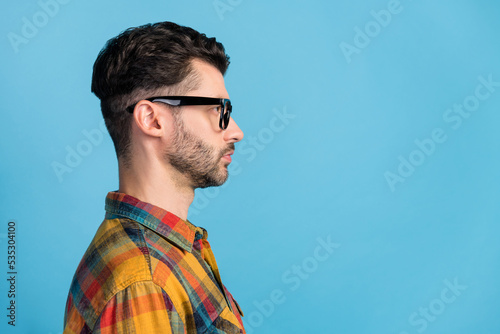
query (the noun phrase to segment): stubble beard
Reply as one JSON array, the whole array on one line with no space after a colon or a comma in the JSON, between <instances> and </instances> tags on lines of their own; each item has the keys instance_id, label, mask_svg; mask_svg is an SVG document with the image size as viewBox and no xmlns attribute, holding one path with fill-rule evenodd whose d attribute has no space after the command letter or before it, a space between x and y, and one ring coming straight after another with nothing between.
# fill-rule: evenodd
<instances>
[{"instance_id":1,"label":"stubble beard","mask_svg":"<svg viewBox=\"0 0 500 334\"><path fill-rule=\"evenodd\" d=\"M171 147L164 154L166 161L179 172L190 180L193 188L204 188L214 186L219 186L225 183L228 177L227 164L223 165L221 158L230 151L234 151L234 143L229 144L225 149L217 150L204 142L199 138L187 131L179 115L174 115L174 134Z\"/></svg>"}]
</instances>

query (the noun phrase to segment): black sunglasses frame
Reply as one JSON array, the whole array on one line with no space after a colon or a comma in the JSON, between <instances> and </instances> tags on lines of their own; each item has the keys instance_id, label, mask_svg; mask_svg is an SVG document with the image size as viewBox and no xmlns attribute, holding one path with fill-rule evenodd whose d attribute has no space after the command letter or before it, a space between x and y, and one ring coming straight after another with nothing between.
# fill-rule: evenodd
<instances>
[{"instance_id":1,"label":"black sunglasses frame","mask_svg":"<svg viewBox=\"0 0 500 334\"><path fill-rule=\"evenodd\" d=\"M205 105L220 105L220 114L219 125L220 129L225 130L229 123L232 111L232 105L230 99L218 98L203 97L189 96L158 96L142 99L152 102L161 102L173 106ZM125 108L128 112L133 113L136 103Z\"/></svg>"}]
</instances>

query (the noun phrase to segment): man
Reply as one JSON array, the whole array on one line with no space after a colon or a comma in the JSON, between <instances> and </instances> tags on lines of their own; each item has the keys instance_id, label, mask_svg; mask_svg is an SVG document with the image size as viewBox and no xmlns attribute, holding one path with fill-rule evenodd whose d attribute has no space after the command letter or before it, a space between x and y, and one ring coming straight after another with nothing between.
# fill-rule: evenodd
<instances>
[{"instance_id":1,"label":"man","mask_svg":"<svg viewBox=\"0 0 500 334\"><path fill-rule=\"evenodd\" d=\"M205 230L187 221L188 209L194 198L194 189L222 185L226 180L235 145L244 135L230 116L232 109L224 83L223 76L229 64L223 45L190 28L166 22L129 29L107 43L94 64L92 90L101 101L101 109L117 153L119 169L119 190L106 196L106 216L78 267L71 285L65 310L64 333L245 333L242 323L240 307L223 285Z\"/></svg>"}]
</instances>

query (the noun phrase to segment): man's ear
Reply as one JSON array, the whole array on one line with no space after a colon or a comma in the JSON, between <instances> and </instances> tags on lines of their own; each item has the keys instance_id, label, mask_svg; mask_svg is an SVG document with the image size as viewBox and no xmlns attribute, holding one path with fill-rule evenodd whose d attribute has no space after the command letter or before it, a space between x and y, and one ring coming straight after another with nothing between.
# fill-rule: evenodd
<instances>
[{"instance_id":1,"label":"man's ear","mask_svg":"<svg viewBox=\"0 0 500 334\"><path fill-rule=\"evenodd\" d=\"M145 134L151 136L156 137L160 137L163 131L162 126L163 122L160 106L156 104L146 100L140 100L136 105L134 109L133 115L134 121L139 130Z\"/></svg>"}]
</instances>

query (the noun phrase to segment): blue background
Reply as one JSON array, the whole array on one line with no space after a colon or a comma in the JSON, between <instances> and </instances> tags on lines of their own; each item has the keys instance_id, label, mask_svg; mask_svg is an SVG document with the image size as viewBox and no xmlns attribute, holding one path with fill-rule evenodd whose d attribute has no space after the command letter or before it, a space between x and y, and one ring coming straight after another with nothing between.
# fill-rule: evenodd
<instances>
[{"instance_id":1,"label":"blue background","mask_svg":"<svg viewBox=\"0 0 500 334\"><path fill-rule=\"evenodd\" d=\"M398 6L387 0L351 1L254 1L240 0L142 1L68 1L48 10L49 16L36 0L4 1L0 20L2 97L0 191L0 268L0 333L61 333L65 302L73 273L104 215L104 199L107 192L118 188L116 157L108 134L102 132L99 100L89 92L93 62L106 41L128 27L167 20L192 27L223 42L232 61L225 81L234 105L234 118L246 134L233 159L232 176L224 187L199 191L189 215L190 221L206 228L225 283L244 310L248 333L479 333L500 333L499 205L500 135L500 87L493 85L489 91L478 78L500 82L500 4L492 0L401 0ZM13 218L17 223L18 270L17 327L7 326L7 222ZM467 102L473 110L467 118L450 114L452 106ZM70 150L84 152L70 164L66 162ZM335 245L329 252L319 247L330 239ZM40 27L30 31L22 27L35 20ZM433 129L441 129L440 142L432 138ZM68 167L62 175L53 169L58 164ZM25 39L20 45L11 41L13 34ZM483 100L472 98L479 85ZM414 141L427 143L425 154ZM374 23L378 12L384 24ZM352 54L341 51L349 43ZM384 16L389 7L398 12ZM94 134L92 143L84 133Z\"/></svg>"}]
</instances>

